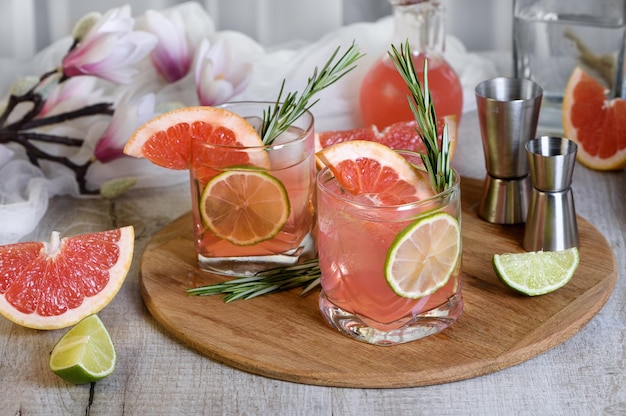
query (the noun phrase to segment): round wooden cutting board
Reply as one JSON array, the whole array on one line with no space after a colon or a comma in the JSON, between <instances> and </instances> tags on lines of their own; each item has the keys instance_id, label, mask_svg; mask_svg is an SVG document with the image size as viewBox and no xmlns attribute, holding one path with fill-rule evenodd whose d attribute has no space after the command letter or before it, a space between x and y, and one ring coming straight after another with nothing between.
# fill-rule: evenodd
<instances>
[{"instance_id":1,"label":"round wooden cutting board","mask_svg":"<svg viewBox=\"0 0 626 416\"><path fill-rule=\"evenodd\" d=\"M578 217L580 264L571 281L564 287L550 294L537 297L525 297L512 292L500 283L493 270L491 262L493 253L522 252L523 226L505 226L490 224L477 217L476 207L482 192L482 181L462 179L463 278L464 314L456 324L441 333L414 342L390 347L372 346L341 335L325 323L317 305L317 291L300 298L298 289L227 304L218 296L198 297L186 295L186 289L219 281L225 278L199 271L193 245L191 214L187 214L171 223L155 235L142 256L140 278L143 299L150 313L177 339L212 359L251 373L292 382L328 386L368 388L391 388L430 385L471 378L506 368L536 356L572 337L602 308L612 292L617 276L615 258L606 240L590 223Z\"/></svg>"}]
</instances>

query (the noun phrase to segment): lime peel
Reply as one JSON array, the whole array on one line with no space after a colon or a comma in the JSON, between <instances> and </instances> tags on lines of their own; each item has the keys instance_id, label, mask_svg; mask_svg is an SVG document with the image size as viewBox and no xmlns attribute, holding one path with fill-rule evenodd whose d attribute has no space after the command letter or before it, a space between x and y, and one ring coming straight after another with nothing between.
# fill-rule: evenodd
<instances>
[{"instance_id":1,"label":"lime peel","mask_svg":"<svg viewBox=\"0 0 626 416\"><path fill-rule=\"evenodd\" d=\"M85 384L98 381L110 375L115 369L117 357L111 337L99 317L94 314L85 318L64 334L54 347L50 356L49 367L53 373L65 380L74 384Z\"/></svg>"},{"instance_id":2,"label":"lime peel","mask_svg":"<svg viewBox=\"0 0 626 416\"><path fill-rule=\"evenodd\" d=\"M505 285L519 292L529 296L536 296L550 293L562 287L570 281L579 264L579 255L577 247L559 251L545 251L498 254L494 255L492 261L495 273Z\"/></svg>"},{"instance_id":3,"label":"lime peel","mask_svg":"<svg viewBox=\"0 0 626 416\"><path fill-rule=\"evenodd\" d=\"M431 295L447 284L457 266L461 248L461 234L459 222L451 215L443 212L439 212L418 219L411 224L396 236L388 251L385 263L385 277L390 288L399 296L413 299L417 299Z\"/></svg>"}]
</instances>

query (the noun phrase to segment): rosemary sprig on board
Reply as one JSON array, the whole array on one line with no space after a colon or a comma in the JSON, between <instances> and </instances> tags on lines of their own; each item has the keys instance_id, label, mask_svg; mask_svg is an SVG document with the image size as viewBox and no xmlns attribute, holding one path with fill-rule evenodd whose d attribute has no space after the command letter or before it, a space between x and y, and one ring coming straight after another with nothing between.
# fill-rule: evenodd
<instances>
[{"instance_id":1,"label":"rosemary sprig on board","mask_svg":"<svg viewBox=\"0 0 626 416\"><path fill-rule=\"evenodd\" d=\"M418 133L421 137L426 149L425 153L421 153L421 157L429 176L432 187L437 192L442 192L453 185L453 176L450 164L450 143L448 135L448 125L444 125L441 145L439 147L437 119L428 84L428 59L424 63L424 76L423 89L417 77L408 40L399 50L392 44L392 51L388 54L409 88L411 95L408 99L409 104L419 128Z\"/></svg>"},{"instance_id":2,"label":"rosemary sprig on board","mask_svg":"<svg viewBox=\"0 0 626 416\"><path fill-rule=\"evenodd\" d=\"M301 297L318 285L321 274L318 259L314 258L297 265L283 266L278 267L250 276L244 276L232 279L227 281L194 288L186 290L188 294L202 296L221 294L226 303L239 299L250 299L264 294L275 293L288 290L299 287L304 287L301 293Z\"/></svg>"},{"instance_id":3,"label":"rosemary sprig on board","mask_svg":"<svg viewBox=\"0 0 626 416\"><path fill-rule=\"evenodd\" d=\"M299 98L297 92L289 92L283 100L282 96L284 91L285 80L282 81L278 96L273 106L269 106L267 110L263 112L260 135L264 144L269 145L304 113L320 100L318 99L310 103L313 96L334 83L356 67L355 62L363 56L354 42L335 64L333 63L341 47L337 47L327 62L319 72L317 66L314 70L313 75L309 78L306 87Z\"/></svg>"}]
</instances>

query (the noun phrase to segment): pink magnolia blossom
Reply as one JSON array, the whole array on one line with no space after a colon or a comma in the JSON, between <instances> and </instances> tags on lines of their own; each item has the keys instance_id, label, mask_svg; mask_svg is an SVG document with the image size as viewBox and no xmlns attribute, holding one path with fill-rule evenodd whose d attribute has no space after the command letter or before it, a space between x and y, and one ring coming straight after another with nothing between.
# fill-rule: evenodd
<instances>
[{"instance_id":1,"label":"pink magnolia blossom","mask_svg":"<svg viewBox=\"0 0 626 416\"><path fill-rule=\"evenodd\" d=\"M204 39L201 44L196 56L195 77L197 95L201 105L205 105L212 106L222 104L241 92L246 88L250 81L252 73L252 65L249 63L238 63L234 62L231 56L230 51L223 40L219 40L210 48L208 40Z\"/></svg>"},{"instance_id":2,"label":"pink magnolia blossom","mask_svg":"<svg viewBox=\"0 0 626 416\"><path fill-rule=\"evenodd\" d=\"M184 24L179 14L175 13L169 18L157 11L149 10L145 13L146 19L146 27L148 31L156 36L158 40L157 47L150 53L150 58L157 71L170 83L177 81L183 77L188 73L192 63L193 58L192 49L187 39Z\"/></svg>"},{"instance_id":3,"label":"pink magnolia blossom","mask_svg":"<svg viewBox=\"0 0 626 416\"><path fill-rule=\"evenodd\" d=\"M39 118L74 110L87 106L91 100L99 94L93 92L96 82L96 78L90 77L76 77L65 80L65 82L59 83L51 87L51 91L47 96L45 102L38 115Z\"/></svg>"},{"instance_id":4,"label":"pink magnolia blossom","mask_svg":"<svg viewBox=\"0 0 626 416\"><path fill-rule=\"evenodd\" d=\"M63 73L68 77L83 75L92 75L119 84L126 84L131 82L132 78L137 72L132 66L150 53L157 43L155 36L147 32L133 31L134 20L130 15L130 7L126 5L106 12L100 19L96 21L77 44L64 58L62 64Z\"/></svg>"},{"instance_id":5,"label":"pink magnolia blossom","mask_svg":"<svg viewBox=\"0 0 626 416\"><path fill-rule=\"evenodd\" d=\"M118 158L124 156L123 149L126 143L136 129L156 115L155 110L155 98L154 94L147 94L135 102L129 101L123 101L116 108L109 125L95 146L94 154L97 160L104 163L109 162Z\"/></svg>"}]
</instances>

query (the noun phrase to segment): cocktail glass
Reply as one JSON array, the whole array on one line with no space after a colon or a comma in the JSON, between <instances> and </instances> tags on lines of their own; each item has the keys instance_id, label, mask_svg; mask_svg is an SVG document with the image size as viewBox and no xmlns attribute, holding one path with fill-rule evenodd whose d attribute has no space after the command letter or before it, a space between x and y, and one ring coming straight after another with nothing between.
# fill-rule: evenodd
<instances>
[{"instance_id":1,"label":"cocktail glass","mask_svg":"<svg viewBox=\"0 0 626 416\"><path fill-rule=\"evenodd\" d=\"M386 279L384 270L388 252L396 237L413 224L423 218L441 212L449 214L460 224L461 218L460 179L456 172L453 186L442 192L424 200L395 206L380 206L346 195L328 168L323 168L318 175L318 247L322 290L319 302L320 309L332 327L344 334L364 342L380 345L392 345L407 342L440 332L454 323L463 312L463 303L461 289L461 251L460 247L453 271L446 283L432 294L416 299L399 296L391 288ZM410 161L419 164L419 155L409 152L399 151Z\"/></svg>"},{"instance_id":2,"label":"cocktail glass","mask_svg":"<svg viewBox=\"0 0 626 416\"><path fill-rule=\"evenodd\" d=\"M305 112L292 126L269 145L250 147L239 147L211 144L195 139L192 143L192 165L190 171L195 244L200 269L228 275L249 275L275 267L294 264L315 256L315 241L312 234L315 218L314 202L315 192L314 121L311 112ZM287 210L288 217L280 229L267 233L262 226L252 234L265 234L260 241L251 240L242 242L240 238L232 237L235 233L221 228L219 216L225 214L206 201L205 188L210 184L214 184L217 176L231 173L248 175L257 180L273 182L286 199L279 203L280 198L266 197L253 187L231 192L244 192L234 198L240 200L240 204L264 204L270 207L268 212L276 213L272 204L276 205L276 210ZM263 112L275 104L270 102L233 102L222 107L245 118L258 130ZM233 222L233 226L256 229L271 218L242 217ZM233 213L239 207L232 206ZM273 223L266 226L271 229Z\"/></svg>"}]
</instances>

